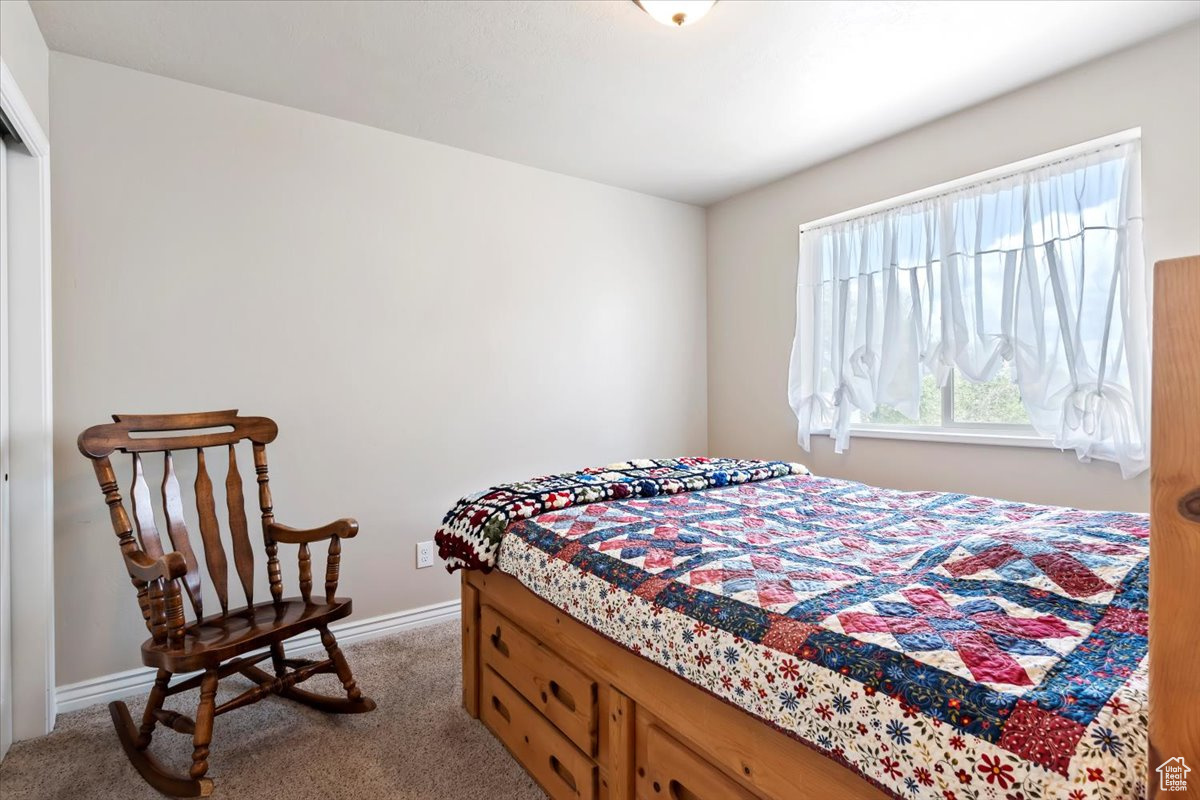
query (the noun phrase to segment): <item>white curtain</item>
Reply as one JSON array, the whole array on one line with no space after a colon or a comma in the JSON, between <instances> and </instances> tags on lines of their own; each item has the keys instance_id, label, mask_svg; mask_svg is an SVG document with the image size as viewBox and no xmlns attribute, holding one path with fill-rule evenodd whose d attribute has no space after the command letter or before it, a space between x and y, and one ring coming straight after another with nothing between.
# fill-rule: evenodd
<instances>
[{"instance_id":1,"label":"white curtain","mask_svg":"<svg viewBox=\"0 0 1200 800\"><path fill-rule=\"evenodd\" d=\"M961 380L986 381L1002 373L1013 375L1034 428L1060 448L1075 450L1080 458L1116 461L1127 478L1148 467L1149 387L1148 292L1143 258L1139 144L1136 140L870 215L803 231L800 242L796 330L789 377L789 400L799 422L799 442L808 450L813 433L829 433L839 453L848 447L851 423L885 405L916 419L923 377L930 373L943 385L953 368Z\"/></svg>"}]
</instances>

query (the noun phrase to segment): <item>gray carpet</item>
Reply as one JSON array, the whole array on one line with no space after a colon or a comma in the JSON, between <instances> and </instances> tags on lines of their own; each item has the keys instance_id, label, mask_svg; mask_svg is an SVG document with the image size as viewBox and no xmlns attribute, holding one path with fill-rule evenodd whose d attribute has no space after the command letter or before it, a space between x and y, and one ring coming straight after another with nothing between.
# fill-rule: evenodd
<instances>
[{"instance_id":1,"label":"gray carpet","mask_svg":"<svg viewBox=\"0 0 1200 800\"><path fill-rule=\"evenodd\" d=\"M214 797L240 800L390 798L401 800L542 800L545 796L502 746L478 721L470 719L460 707L460 643L458 622L425 627L344 648L359 684L378 704L377 710L363 715L330 716L275 696L217 718L208 775L215 781ZM0 766L0 792L5 800L48 798L79 800L150 800L163 797L146 785L124 757L105 707L101 705L60 716L55 731L49 736L15 744ZM151 749L161 760L183 774L190 763L191 737L158 727ZM169 698L167 706L193 716L196 690ZM342 691L334 676L321 674L303 686L332 694ZM222 681L218 702L253 684L237 675ZM135 720L139 718L144 696L128 701Z\"/></svg>"}]
</instances>

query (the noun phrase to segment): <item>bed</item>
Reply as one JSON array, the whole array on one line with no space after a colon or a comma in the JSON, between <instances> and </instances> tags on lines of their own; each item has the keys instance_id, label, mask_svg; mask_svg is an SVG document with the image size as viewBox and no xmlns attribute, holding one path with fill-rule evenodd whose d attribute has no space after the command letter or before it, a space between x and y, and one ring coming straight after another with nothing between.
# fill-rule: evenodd
<instances>
[{"instance_id":1,"label":"bed","mask_svg":"<svg viewBox=\"0 0 1200 800\"><path fill-rule=\"evenodd\" d=\"M500 524L479 522L479 539L468 544L439 535L444 554L492 553L463 572L463 704L501 739L551 797L628 799L909 797L924 798L1123 798L1155 793L1154 769L1170 757L1196 758L1197 680L1186 663L1195 651L1200 612L1182 575L1200 565L1191 506L1200 477L1185 448L1200 398L1200 331L1194 318L1172 306L1200 302L1200 280L1182 264L1159 266L1155 372L1172 363L1172 387L1155 386L1154 531L1145 515L1039 506L937 492L896 492L815 475L781 462L635 463L587 476L605 497L544 490L541 504L514 502L529 486L507 487L499 501L519 509ZM1148 700L1148 678L1168 703ZM1155 578L1155 618L1148 616L1152 573Z\"/></svg>"}]
</instances>

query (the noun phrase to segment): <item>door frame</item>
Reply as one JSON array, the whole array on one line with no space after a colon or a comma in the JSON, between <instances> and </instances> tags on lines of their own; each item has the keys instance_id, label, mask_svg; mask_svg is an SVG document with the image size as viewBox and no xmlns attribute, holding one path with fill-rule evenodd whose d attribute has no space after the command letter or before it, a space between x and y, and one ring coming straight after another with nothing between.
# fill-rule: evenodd
<instances>
[{"instance_id":1,"label":"door frame","mask_svg":"<svg viewBox=\"0 0 1200 800\"><path fill-rule=\"evenodd\" d=\"M32 158L9 159L8 170L9 307L5 311L9 321L10 455L11 548L6 561L18 567L11 570L10 605L13 741L49 734L55 722L54 584L53 561L54 546L51 267L50 150L48 139L6 63L0 57L0 106Z\"/></svg>"},{"instance_id":2,"label":"door frame","mask_svg":"<svg viewBox=\"0 0 1200 800\"><path fill-rule=\"evenodd\" d=\"M9 350L7 310L8 306L7 247L7 143L0 131L0 473L4 473L0 479L0 761L6 755L13 741L13 724L11 704L12 690L11 623L11 575L9 471L9 389L8 354Z\"/></svg>"}]
</instances>

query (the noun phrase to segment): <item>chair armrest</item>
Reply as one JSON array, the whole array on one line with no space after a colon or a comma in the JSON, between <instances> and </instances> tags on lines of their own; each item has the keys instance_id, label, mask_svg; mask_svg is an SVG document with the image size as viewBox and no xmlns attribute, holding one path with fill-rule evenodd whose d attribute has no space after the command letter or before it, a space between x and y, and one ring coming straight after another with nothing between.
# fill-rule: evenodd
<instances>
[{"instance_id":1,"label":"chair armrest","mask_svg":"<svg viewBox=\"0 0 1200 800\"><path fill-rule=\"evenodd\" d=\"M343 518L323 526L311 529L298 529L278 523L270 523L267 527L267 532L273 541L290 544L308 544L336 537L340 539L346 539L356 537L358 530L358 524L355 519Z\"/></svg>"},{"instance_id":2,"label":"chair armrest","mask_svg":"<svg viewBox=\"0 0 1200 800\"><path fill-rule=\"evenodd\" d=\"M140 551L125 555L125 563L132 578L148 583L160 579L173 580L184 576L188 570L183 556L177 552L171 552L155 559Z\"/></svg>"}]
</instances>

